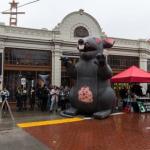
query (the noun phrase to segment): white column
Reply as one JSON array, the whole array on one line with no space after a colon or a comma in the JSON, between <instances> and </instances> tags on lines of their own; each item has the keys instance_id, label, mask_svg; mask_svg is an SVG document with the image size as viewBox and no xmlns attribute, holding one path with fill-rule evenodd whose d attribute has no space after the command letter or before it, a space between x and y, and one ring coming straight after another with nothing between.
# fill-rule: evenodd
<instances>
[{"instance_id":1,"label":"white column","mask_svg":"<svg viewBox=\"0 0 150 150\"><path fill-rule=\"evenodd\" d=\"M60 58L62 55L62 51L61 53L60 46L59 45L55 45L55 48L53 52L52 50L52 85L60 86L61 84L61 62Z\"/></svg>"},{"instance_id":2,"label":"white column","mask_svg":"<svg viewBox=\"0 0 150 150\"><path fill-rule=\"evenodd\" d=\"M2 62L1 66L0 66L2 71L0 77L0 90L4 89L3 88L3 84L4 70L4 48L2 47L0 47L0 52L2 56Z\"/></svg>"},{"instance_id":3,"label":"white column","mask_svg":"<svg viewBox=\"0 0 150 150\"><path fill-rule=\"evenodd\" d=\"M140 68L146 71L147 71L147 61L146 54L145 53L141 53L140 56L140 60L139 64ZM141 86L145 88L146 91L147 89L147 83L141 83Z\"/></svg>"},{"instance_id":4,"label":"white column","mask_svg":"<svg viewBox=\"0 0 150 150\"><path fill-rule=\"evenodd\" d=\"M140 63L139 64L141 69L145 70L146 72L147 70L147 61L146 54L141 53L140 56Z\"/></svg>"}]
</instances>

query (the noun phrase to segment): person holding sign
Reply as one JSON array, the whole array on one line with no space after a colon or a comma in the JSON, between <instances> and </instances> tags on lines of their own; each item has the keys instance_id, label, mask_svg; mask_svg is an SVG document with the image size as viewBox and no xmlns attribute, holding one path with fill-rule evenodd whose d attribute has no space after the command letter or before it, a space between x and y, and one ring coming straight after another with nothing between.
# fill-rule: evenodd
<instances>
[{"instance_id":1,"label":"person holding sign","mask_svg":"<svg viewBox=\"0 0 150 150\"><path fill-rule=\"evenodd\" d=\"M6 98L7 99L7 101L10 94L8 90L7 90L5 86L4 88L0 93L0 94L2 98L2 104ZM6 104L5 102L3 109L6 110Z\"/></svg>"}]
</instances>

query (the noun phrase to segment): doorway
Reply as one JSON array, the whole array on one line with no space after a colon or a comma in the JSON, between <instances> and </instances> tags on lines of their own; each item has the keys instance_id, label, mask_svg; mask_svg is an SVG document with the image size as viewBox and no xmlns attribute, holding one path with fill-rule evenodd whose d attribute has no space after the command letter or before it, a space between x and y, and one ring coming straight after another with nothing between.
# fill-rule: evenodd
<instances>
[{"instance_id":1,"label":"doorway","mask_svg":"<svg viewBox=\"0 0 150 150\"><path fill-rule=\"evenodd\" d=\"M31 88L31 87L35 87L35 90L38 84L39 76L40 75L42 74L47 75L45 74L49 75L48 81L49 79L49 84L51 83L51 79L50 72L46 71L48 72L38 71L11 71L6 70L5 72L4 70L4 87L5 87L9 90L10 94L10 99L11 101L15 101L15 95L17 87L21 86L23 84L27 88L27 92L29 92ZM26 83L23 83L24 81Z\"/></svg>"}]
</instances>

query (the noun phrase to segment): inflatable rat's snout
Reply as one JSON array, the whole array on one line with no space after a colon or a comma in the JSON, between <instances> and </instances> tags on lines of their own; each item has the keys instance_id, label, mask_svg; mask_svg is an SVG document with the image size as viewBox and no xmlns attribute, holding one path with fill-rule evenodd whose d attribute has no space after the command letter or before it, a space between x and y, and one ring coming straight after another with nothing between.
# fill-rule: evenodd
<instances>
[{"instance_id":1,"label":"inflatable rat's snout","mask_svg":"<svg viewBox=\"0 0 150 150\"><path fill-rule=\"evenodd\" d=\"M85 46L84 40L83 39L79 39L78 42L78 46L77 47L79 51L80 51L84 50Z\"/></svg>"},{"instance_id":2,"label":"inflatable rat's snout","mask_svg":"<svg viewBox=\"0 0 150 150\"><path fill-rule=\"evenodd\" d=\"M84 40L83 39L79 39L78 42L79 45L84 45Z\"/></svg>"}]
</instances>

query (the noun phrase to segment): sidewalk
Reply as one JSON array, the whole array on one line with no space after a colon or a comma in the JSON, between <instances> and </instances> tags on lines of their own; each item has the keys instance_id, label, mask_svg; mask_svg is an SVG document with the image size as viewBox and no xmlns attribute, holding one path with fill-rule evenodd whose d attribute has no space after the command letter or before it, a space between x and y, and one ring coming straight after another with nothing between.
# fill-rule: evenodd
<instances>
[{"instance_id":1,"label":"sidewalk","mask_svg":"<svg viewBox=\"0 0 150 150\"><path fill-rule=\"evenodd\" d=\"M17 128L12 128L14 129L8 130L0 131L0 150L49 150L49 148L48 148L40 142L21 129Z\"/></svg>"},{"instance_id":2,"label":"sidewalk","mask_svg":"<svg viewBox=\"0 0 150 150\"><path fill-rule=\"evenodd\" d=\"M49 150L49 148L44 145L36 139L26 132L18 127L17 126L16 124L26 122L39 121L56 119L57 118L62 118L57 114L55 113L51 114L48 112L35 111L31 111L17 112L13 110L13 115L15 119L15 122L12 121L10 116L9 113L5 115L5 117L1 119L0 120L0 150Z\"/></svg>"}]
</instances>

